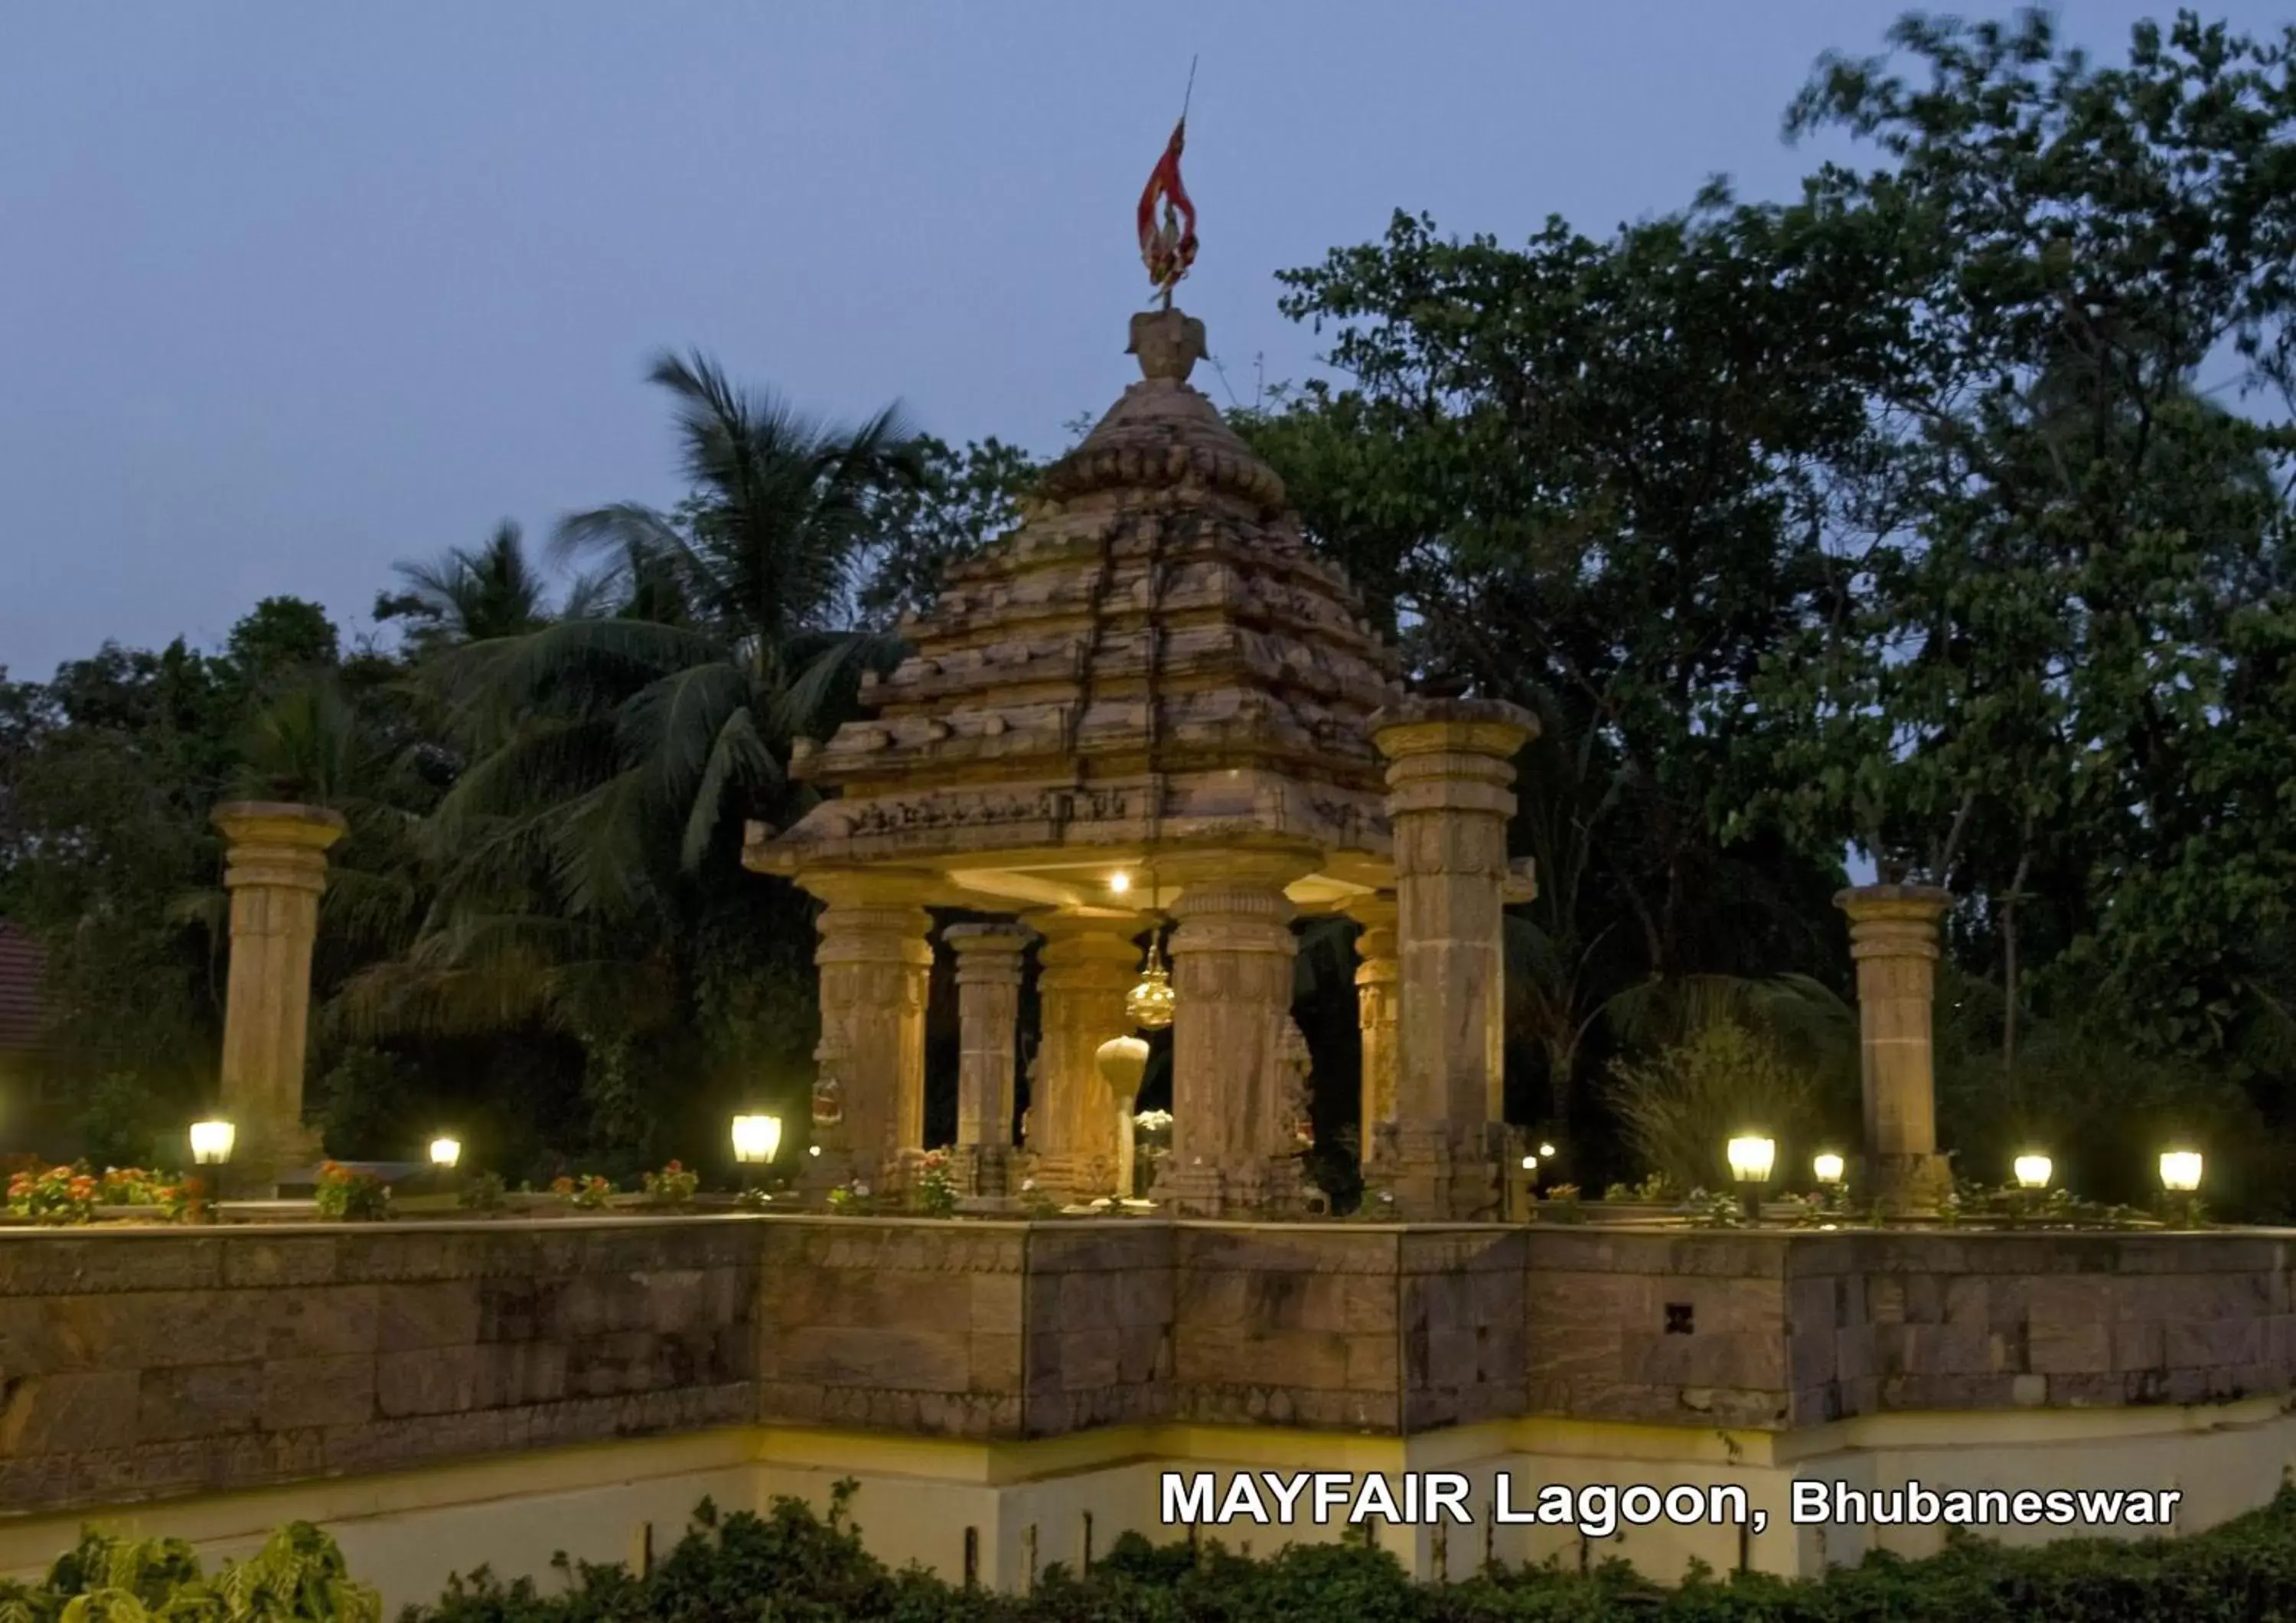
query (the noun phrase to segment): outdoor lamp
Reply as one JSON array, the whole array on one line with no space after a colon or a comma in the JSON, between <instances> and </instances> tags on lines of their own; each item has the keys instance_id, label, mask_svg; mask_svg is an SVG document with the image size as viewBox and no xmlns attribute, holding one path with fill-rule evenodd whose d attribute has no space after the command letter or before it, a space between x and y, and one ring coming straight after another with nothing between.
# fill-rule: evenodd
<instances>
[{"instance_id":1,"label":"outdoor lamp","mask_svg":"<svg viewBox=\"0 0 2296 1623\"><path fill-rule=\"evenodd\" d=\"M2189 1195L2198 1190L2202 1180L2203 1161L2201 1153L2188 1150L2172 1150L2161 1154L2159 1164L2160 1177L2164 1190L2172 1193Z\"/></svg>"},{"instance_id":2,"label":"outdoor lamp","mask_svg":"<svg viewBox=\"0 0 2296 1623\"><path fill-rule=\"evenodd\" d=\"M190 1145L194 1164L206 1168L219 1168L229 1161L235 1139L235 1128L231 1122L218 1118L193 1123L189 1131ZM219 1217L220 1172L209 1174L203 1191L206 1220L214 1221Z\"/></svg>"},{"instance_id":3,"label":"outdoor lamp","mask_svg":"<svg viewBox=\"0 0 2296 1623\"><path fill-rule=\"evenodd\" d=\"M192 1124L189 1133L192 1154L195 1164L202 1166L220 1166L229 1161L235 1140L235 1128L230 1121L220 1119L210 1119Z\"/></svg>"},{"instance_id":4,"label":"outdoor lamp","mask_svg":"<svg viewBox=\"0 0 2296 1623\"><path fill-rule=\"evenodd\" d=\"M1767 1137L1742 1135L1729 1140L1726 1148L1726 1159L1734 1178L1742 1185L1748 1217L1759 1220L1760 1185L1769 1180L1775 1163L1775 1141Z\"/></svg>"},{"instance_id":5,"label":"outdoor lamp","mask_svg":"<svg viewBox=\"0 0 2296 1623\"><path fill-rule=\"evenodd\" d=\"M1822 1185L1838 1185L1843 1181L1846 1170L1845 1158L1834 1152L1821 1152L1813 1158L1813 1171L1816 1180Z\"/></svg>"},{"instance_id":6,"label":"outdoor lamp","mask_svg":"<svg viewBox=\"0 0 2296 1623\"><path fill-rule=\"evenodd\" d=\"M775 1159L781 1141L783 1125L778 1116L756 1111L734 1116L730 1125L734 1157L742 1168L742 1189L745 1195L754 1188L755 1169Z\"/></svg>"},{"instance_id":7,"label":"outdoor lamp","mask_svg":"<svg viewBox=\"0 0 2296 1623\"><path fill-rule=\"evenodd\" d=\"M1535 1172L1539 1163L1539 1158L1535 1155L1526 1155L1521 1159L1521 1168L1527 1172Z\"/></svg>"},{"instance_id":8,"label":"outdoor lamp","mask_svg":"<svg viewBox=\"0 0 2296 1623\"><path fill-rule=\"evenodd\" d=\"M429 1145L429 1158L433 1166L442 1172L451 1171L458 1166L463 1148L461 1142L454 1137L443 1135L433 1139Z\"/></svg>"},{"instance_id":9,"label":"outdoor lamp","mask_svg":"<svg viewBox=\"0 0 2296 1623\"><path fill-rule=\"evenodd\" d=\"M734 1153L737 1162L748 1166L771 1162L777 1155L782 1135L783 1124L779 1116L769 1114L752 1113L735 1116L732 1121L731 1133Z\"/></svg>"},{"instance_id":10,"label":"outdoor lamp","mask_svg":"<svg viewBox=\"0 0 2296 1623\"><path fill-rule=\"evenodd\" d=\"M2013 1174L2018 1186L2022 1190L2038 1191L2050 1188L2053 1175L2053 1162L2047 1155L2029 1153L2016 1157L2013 1164Z\"/></svg>"},{"instance_id":11,"label":"outdoor lamp","mask_svg":"<svg viewBox=\"0 0 2296 1623\"><path fill-rule=\"evenodd\" d=\"M1128 872L1119 871L1111 876L1108 881L1108 887L1111 894L1121 895L1127 894L1131 886L1131 877Z\"/></svg>"},{"instance_id":12,"label":"outdoor lamp","mask_svg":"<svg viewBox=\"0 0 2296 1623\"><path fill-rule=\"evenodd\" d=\"M1538 1147L1537 1153L1539 1158L1550 1159L1555 1157L1558 1152L1554 1145L1550 1142L1542 1141Z\"/></svg>"},{"instance_id":13,"label":"outdoor lamp","mask_svg":"<svg viewBox=\"0 0 2296 1623\"><path fill-rule=\"evenodd\" d=\"M1745 1135L1731 1139L1726 1145L1726 1158L1734 1177L1738 1182L1767 1182L1775 1166L1775 1141L1766 1137Z\"/></svg>"}]
</instances>

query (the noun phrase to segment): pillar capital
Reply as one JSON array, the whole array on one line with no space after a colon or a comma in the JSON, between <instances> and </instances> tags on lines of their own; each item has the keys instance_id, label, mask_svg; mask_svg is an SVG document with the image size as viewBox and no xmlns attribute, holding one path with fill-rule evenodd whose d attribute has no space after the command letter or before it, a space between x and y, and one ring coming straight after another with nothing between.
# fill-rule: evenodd
<instances>
[{"instance_id":1,"label":"pillar capital","mask_svg":"<svg viewBox=\"0 0 2296 1623\"><path fill-rule=\"evenodd\" d=\"M1411 696L1375 711L1365 723L1376 746L1390 762L1442 756L1485 757L1509 762L1540 730L1535 717L1523 708L1501 700Z\"/></svg>"},{"instance_id":2,"label":"pillar capital","mask_svg":"<svg viewBox=\"0 0 2296 1623\"><path fill-rule=\"evenodd\" d=\"M1068 990L1106 986L1128 989L1141 963L1142 951L1136 939L1150 927L1150 921L1136 915L1059 913L1031 913L1026 922L1043 940L1038 958L1043 982Z\"/></svg>"},{"instance_id":3,"label":"pillar capital","mask_svg":"<svg viewBox=\"0 0 2296 1623\"><path fill-rule=\"evenodd\" d=\"M1955 904L1952 893L1939 887L1897 884L1881 884L1842 889L1833 902L1849 918L1853 959L1912 957L1935 960L1939 955L1938 932L1940 923Z\"/></svg>"},{"instance_id":4,"label":"pillar capital","mask_svg":"<svg viewBox=\"0 0 2296 1623\"><path fill-rule=\"evenodd\" d=\"M1399 904L1393 890L1382 890L1349 899L1343 906L1344 913L1362 927L1366 935L1381 931L1391 932L1396 928L1399 913Z\"/></svg>"},{"instance_id":5,"label":"pillar capital","mask_svg":"<svg viewBox=\"0 0 2296 1623\"><path fill-rule=\"evenodd\" d=\"M325 854L348 830L345 818L331 809L291 803L237 802L217 804L209 819L227 840L226 887L261 886L319 892L324 888L327 862Z\"/></svg>"},{"instance_id":6,"label":"pillar capital","mask_svg":"<svg viewBox=\"0 0 2296 1623\"><path fill-rule=\"evenodd\" d=\"M888 868L827 868L807 870L796 876L799 885L830 908L842 910L923 909L938 886L935 876L924 870Z\"/></svg>"},{"instance_id":7,"label":"pillar capital","mask_svg":"<svg viewBox=\"0 0 2296 1623\"><path fill-rule=\"evenodd\" d=\"M955 957L956 983L961 987L972 985L1019 985L1022 979L1024 953L1036 937L1034 932L1022 926L1006 922L951 924L942 931L942 938Z\"/></svg>"}]
</instances>

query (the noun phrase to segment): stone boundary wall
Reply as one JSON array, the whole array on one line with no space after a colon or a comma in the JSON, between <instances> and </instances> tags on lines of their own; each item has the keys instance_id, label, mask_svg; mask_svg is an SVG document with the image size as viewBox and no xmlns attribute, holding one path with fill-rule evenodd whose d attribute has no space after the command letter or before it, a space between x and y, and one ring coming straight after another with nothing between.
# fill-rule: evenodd
<instances>
[{"instance_id":1,"label":"stone boundary wall","mask_svg":"<svg viewBox=\"0 0 2296 1623\"><path fill-rule=\"evenodd\" d=\"M576 1444L754 1424L836 1427L978 1442L1059 1437L1110 1426L1264 1425L1390 1438L1533 1415L1788 1435L1859 1414L2217 1403L2288 1394L2296 1384L2295 1237L2268 1232L2095 1234L1718 1232L1485 1226L1261 1225L1138 1221L982 1223L789 1215L0 1234L0 1515L60 1511L350 1476Z\"/></svg>"}]
</instances>

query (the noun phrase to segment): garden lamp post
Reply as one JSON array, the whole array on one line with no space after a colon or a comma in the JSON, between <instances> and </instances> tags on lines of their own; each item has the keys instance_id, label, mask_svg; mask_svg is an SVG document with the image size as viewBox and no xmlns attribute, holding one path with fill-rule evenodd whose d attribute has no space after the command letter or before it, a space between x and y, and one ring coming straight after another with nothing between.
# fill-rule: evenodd
<instances>
[{"instance_id":1,"label":"garden lamp post","mask_svg":"<svg viewBox=\"0 0 2296 1623\"><path fill-rule=\"evenodd\" d=\"M2163 1190L2170 1198L2170 1208L2180 1226L2193 1227L2197 1202L2195 1197L2202 1178L2203 1160L2199 1151L2174 1149L2161 1153L2158 1167Z\"/></svg>"},{"instance_id":2,"label":"garden lamp post","mask_svg":"<svg viewBox=\"0 0 2296 1623\"><path fill-rule=\"evenodd\" d=\"M742 1169L742 1190L746 1196L753 1191L757 1168L771 1163L777 1154L782 1134L782 1119L771 1114L750 1112L734 1116L731 1128L732 1144L735 1160Z\"/></svg>"},{"instance_id":3,"label":"garden lamp post","mask_svg":"<svg viewBox=\"0 0 2296 1623\"><path fill-rule=\"evenodd\" d=\"M2053 1162L2048 1156L2038 1153L2027 1153L2017 1157L2013 1163L2013 1175L2017 1185L2022 1190L2036 1192L2045 1191L2050 1188L2054 1172Z\"/></svg>"},{"instance_id":4,"label":"garden lamp post","mask_svg":"<svg viewBox=\"0 0 2296 1623\"><path fill-rule=\"evenodd\" d=\"M1771 1176L1775 1158L1775 1141L1759 1135L1747 1134L1732 1138L1726 1146L1726 1157L1734 1179L1739 1184L1749 1220L1759 1222L1762 1188Z\"/></svg>"},{"instance_id":5,"label":"garden lamp post","mask_svg":"<svg viewBox=\"0 0 2296 1623\"><path fill-rule=\"evenodd\" d=\"M205 1204L209 1221L219 1221L222 1169L229 1161L237 1134L234 1124L226 1119L212 1118L192 1124L188 1133L193 1163L202 1170L201 1178L207 1199Z\"/></svg>"},{"instance_id":6,"label":"garden lamp post","mask_svg":"<svg viewBox=\"0 0 2296 1623\"><path fill-rule=\"evenodd\" d=\"M461 1158L463 1148L460 1141L450 1135L441 1134L432 1139L428 1147L429 1160L442 1184L453 1189L457 1182L455 1175Z\"/></svg>"},{"instance_id":7,"label":"garden lamp post","mask_svg":"<svg viewBox=\"0 0 2296 1623\"><path fill-rule=\"evenodd\" d=\"M1814 1157L1812 1166L1814 1177L1818 1184L1826 1188L1839 1187L1843 1182L1846 1173L1845 1158L1838 1153L1828 1151L1819 1153Z\"/></svg>"}]
</instances>

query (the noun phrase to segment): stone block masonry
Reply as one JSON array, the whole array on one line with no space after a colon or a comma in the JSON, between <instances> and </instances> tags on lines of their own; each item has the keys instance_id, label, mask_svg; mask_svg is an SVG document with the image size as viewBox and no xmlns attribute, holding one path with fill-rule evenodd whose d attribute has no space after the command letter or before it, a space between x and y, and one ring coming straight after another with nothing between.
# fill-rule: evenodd
<instances>
[{"instance_id":1,"label":"stone block masonry","mask_svg":"<svg viewBox=\"0 0 2296 1623\"><path fill-rule=\"evenodd\" d=\"M2276 1232L2085 1234L1711 1232L1460 1225L1076 1221L1041 1223L723 1216L173 1231L27 1232L0 1236L0 1516L88 1511L626 1440L779 1428L950 1448L1146 1438L1182 1430L1408 1440L1496 1426L1617 1425L1815 1447L1846 1424L1890 1418L2229 1405L2287 1396L2296 1378L2292 1237Z\"/></svg>"}]
</instances>

